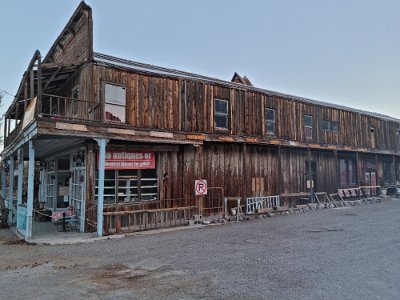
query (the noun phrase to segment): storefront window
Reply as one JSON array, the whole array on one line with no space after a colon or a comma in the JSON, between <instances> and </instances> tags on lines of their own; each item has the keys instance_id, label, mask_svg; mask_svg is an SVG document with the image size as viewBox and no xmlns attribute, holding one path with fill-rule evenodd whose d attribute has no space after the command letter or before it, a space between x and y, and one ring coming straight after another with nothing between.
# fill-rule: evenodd
<instances>
[{"instance_id":1,"label":"storefront window","mask_svg":"<svg viewBox=\"0 0 400 300\"><path fill-rule=\"evenodd\" d=\"M127 202L135 202L153 200L158 200L158 182L156 169L151 169L137 170L133 169L131 170L105 170L104 195L104 203L109 204ZM96 179L96 198L98 194L98 179Z\"/></svg>"}]
</instances>

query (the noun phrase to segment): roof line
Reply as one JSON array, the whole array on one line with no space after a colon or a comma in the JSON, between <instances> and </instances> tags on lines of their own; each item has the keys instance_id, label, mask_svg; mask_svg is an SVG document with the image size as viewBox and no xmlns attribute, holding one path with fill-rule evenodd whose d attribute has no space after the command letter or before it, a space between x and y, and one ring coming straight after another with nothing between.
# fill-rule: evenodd
<instances>
[{"instance_id":1,"label":"roof line","mask_svg":"<svg viewBox=\"0 0 400 300\"><path fill-rule=\"evenodd\" d=\"M168 76L198 80L219 84L229 87L240 88L238 89L253 91L263 93L272 96L277 96L287 98L291 100L309 104L312 104L324 107L334 108L382 119L394 122L400 122L400 119L389 116L379 113L362 110L341 105L292 95L242 84L223 80L184 71L157 66L120 58L96 52L94 52L94 61L100 63L117 67L136 70L160 75L160 74Z\"/></svg>"}]
</instances>

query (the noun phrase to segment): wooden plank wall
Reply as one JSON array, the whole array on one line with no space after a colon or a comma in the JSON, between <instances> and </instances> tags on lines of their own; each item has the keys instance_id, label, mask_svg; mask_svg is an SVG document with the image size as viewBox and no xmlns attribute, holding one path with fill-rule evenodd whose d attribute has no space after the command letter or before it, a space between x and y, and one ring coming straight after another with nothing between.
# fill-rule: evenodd
<instances>
[{"instance_id":1,"label":"wooden plank wall","mask_svg":"<svg viewBox=\"0 0 400 300\"><path fill-rule=\"evenodd\" d=\"M239 88L235 89L193 80L188 80L136 73L95 65L93 70L94 94L95 101L99 102L103 99L104 83L111 83L127 86L127 116L128 124L134 127L172 131L182 131L200 133L230 134L244 136L255 136L263 138L277 138L294 141L304 141L304 130L303 115L308 114L313 116L313 138L311 142L323 144L367 148L371 148L370 128L375 127L376 150L397 150L396 143L396 131L400 129L400 124L379 119L375 117L361 115L355 112L295 101L292 99L268 95ZM229 120L229 130L218 130L214 128L214 117L213 104L215 98L228 100L230 105ZM276 112L276 135L265 136L265 107L274 108ZM339 132L324 132L319 124L321 119L339 122Z\"/></svg>"},{"instance_id":2,"label":"wooden plank wall","mask_svg":"<svg viewBox=\"0 0 400 300\"><path fill-rule=\"evenodd\" d=\"M65 28L61 33L58 39L58 43L53 45L49 52L47 61L43 63L62 63L69 64L73 63L77 65L91 59L93 48L92 17L91 8L82 8L81 5L74 14L74 19L69 26L69 28Z\"/></svg>"}]
</instances>

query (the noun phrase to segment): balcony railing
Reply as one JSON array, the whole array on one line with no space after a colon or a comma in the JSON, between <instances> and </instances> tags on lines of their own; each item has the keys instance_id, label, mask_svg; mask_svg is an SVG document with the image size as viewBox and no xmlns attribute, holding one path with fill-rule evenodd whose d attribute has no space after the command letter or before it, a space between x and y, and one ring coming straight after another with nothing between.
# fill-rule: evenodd
<instances>
[{"instance_id":1,"label":"balcony railing","mask_svg":"<svg viewBox=\"0 0 400 300\"><path fill-rule=\"evenodd\" d=\"M101 122L101 107L100 103L94 102L90 102L86 100L64 97L54 95L44 94L42 98L41 112L37 110L37 115L38 115L44 118L67 120L85 122Z\"/></svg>"},{"instance_id":2,"label":"balcony railing","mask_svg":"<svg viewBox=\"0 0 400 300\"><path fill-rule=\"evenodd\" d=\"M43 94L41 104L40 106L38 101L34 110L34 118L43 118L53 120L57 120L72 121L82 123L96 123L102 121L101 103L93 102L86 100L78 99L47 94ZM23 129L24 119L18 120L17 125L5 136L4 143L5 147L11 144L18 136Z\"/></svg>"}]
</instances>

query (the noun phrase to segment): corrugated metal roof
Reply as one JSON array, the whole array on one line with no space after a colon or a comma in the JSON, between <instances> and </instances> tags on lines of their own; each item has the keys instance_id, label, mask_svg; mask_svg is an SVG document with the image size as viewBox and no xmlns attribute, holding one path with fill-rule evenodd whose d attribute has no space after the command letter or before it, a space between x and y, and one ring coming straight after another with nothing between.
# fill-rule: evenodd
<instances>
[{"instance_id":1,"label":"corrugated metal roof","mask_svg":"<svg viewBox=\"0 0 400 300\"><path fill-rule=\"evenodd\" d=\"M138 62L119 58L112 56L95 52L94 57L95 62L106 65L123 68L124 69L140 71L146 73L181 78L195 80L199 80L208 83L213 83L229 87L240 88L238 89L260 92L272 96L277 96L300 102L306 103L329 108L334 108L347 111L369 116L389 121L400 122L400 119L399 119L375 112L371 112L340 105L291 95L274 91L268 90L223 80L187 72Z\"/></svg>"}]
</instances>

